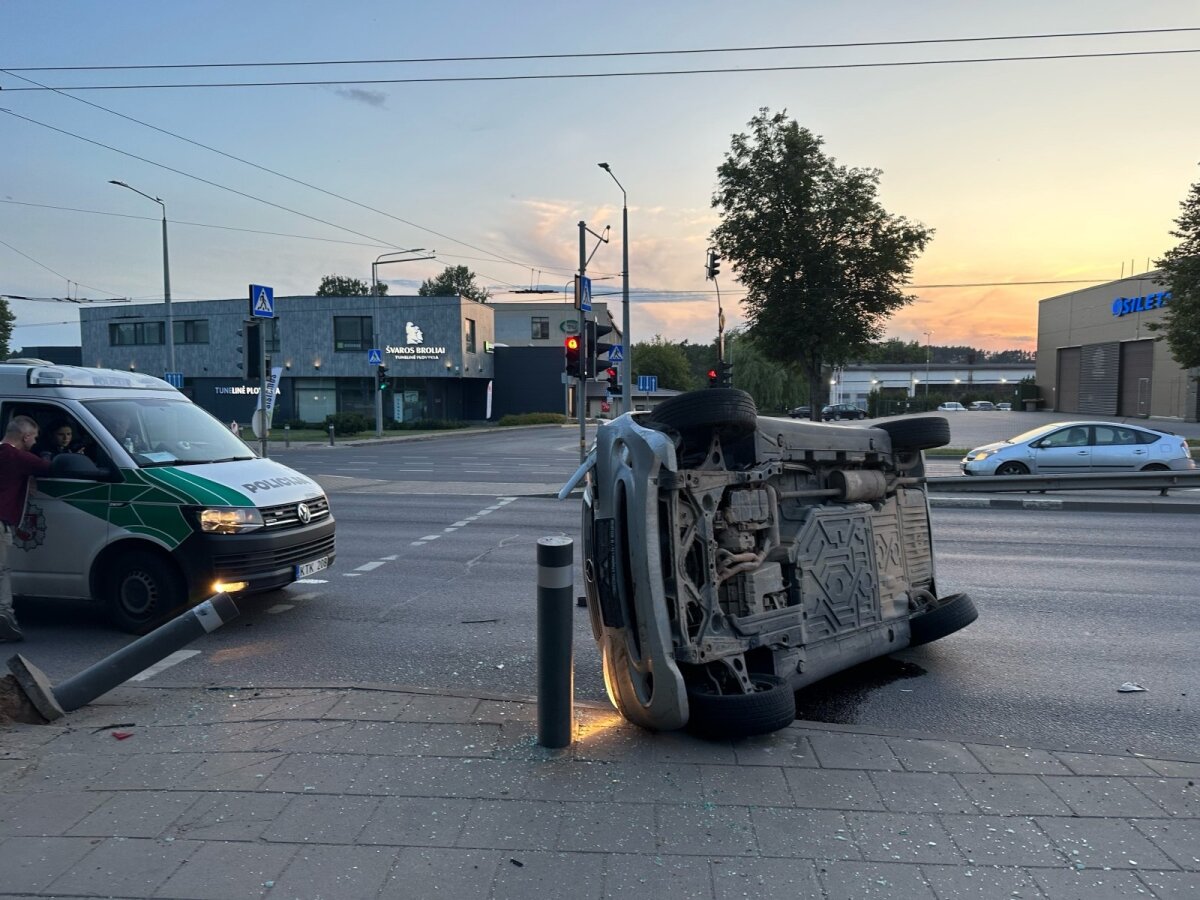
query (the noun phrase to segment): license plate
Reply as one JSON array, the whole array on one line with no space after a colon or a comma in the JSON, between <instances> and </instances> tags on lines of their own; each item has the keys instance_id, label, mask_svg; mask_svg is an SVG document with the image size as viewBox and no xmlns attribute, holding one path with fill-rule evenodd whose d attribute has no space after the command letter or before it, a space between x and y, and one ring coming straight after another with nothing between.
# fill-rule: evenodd
<instances>
[{"instance_id":1,"label":"license plate","mask_svg":"<svg viewBox=\"0 0 1200 900\"><path fill-rule=\"evenodd\" d=\"M328 568L330 562L328 557L324 557L304 564L300 564L295 567L296 571L296 578L303 578Z\"/></svg>"}]
</instances>

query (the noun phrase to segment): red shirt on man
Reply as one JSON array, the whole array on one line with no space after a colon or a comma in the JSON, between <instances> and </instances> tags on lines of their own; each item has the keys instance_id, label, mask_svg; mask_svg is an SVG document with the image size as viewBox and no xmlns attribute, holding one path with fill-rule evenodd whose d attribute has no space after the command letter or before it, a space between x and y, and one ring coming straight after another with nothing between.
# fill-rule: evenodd
<instances>
[{"instance_id":1,"label":"red shirt on man","mask_svg":"<svg viewBox=\"0 0 1200 900\"><path fill-rule=\"evenodd\" d=\"M9 444L0 442L0 521L14 527L20 524L24 509L28 487L28 476L46 474L50 469L50 463L37 455L20 449Z\"/></svg>"}]
</instances>

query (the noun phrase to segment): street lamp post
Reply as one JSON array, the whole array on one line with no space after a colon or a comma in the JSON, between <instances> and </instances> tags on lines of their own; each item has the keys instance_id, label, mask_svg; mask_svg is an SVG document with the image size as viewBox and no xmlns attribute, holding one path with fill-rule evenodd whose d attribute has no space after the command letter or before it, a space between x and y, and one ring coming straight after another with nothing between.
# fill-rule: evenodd
<instances>
[{"instance_id":1,"label":"street lamp post","mask_svg":"<svg viewBox=\"0 0 1200 900\"><path fill-rule=\"evenodd\" d=\"M167 221L164 201L157 197L153 197L122 181L110 179L109 183L128 189L160 205L162 212L162 241L165 319L168 370L176 373L175 349L171 300Z\"/></svg>"},{"instance_id":2,"label":"street lamp post","mask_svg":"<svg viewBox=\"0 0 1200 900\"><path fill-rule=\"evenodd\" d=\"M403 262L433 259L435 251L428 251L424 248L415 248L408 250L392 251L382 254L372 263L370 292L370 296L378 296L377 268L381 265ZM384 257L402 254L411 254L429 252L432 255L420 257L408 257L401 259L384 260Z\"/></svg>"},{"instance_id":3,"label":"street lamp post","mask_svg":"<svg viewBox=\"0 0 1200 900\"><path fill-rule=\"evenodd\" d=\"M928 409L930 368L931 352L931 347L930 342L932 331L925 331L924 334L926 338L926 363L925 386L925 405Z\"/></svg>"},{"instance_id":4,"label":"street lamp post","mask_svg":"<svg viewBox=\"0 0 1200 900\"><path fill-rule=\"evenodd\" d=\"M630 306L629 291L629 251L627 193L611 169L607 162L597 164L607 172L621 190L623 196L622 217L622 293L623 301L622 324L625 357L620 368L622 388L622 412L632 412L631 369Z\"/></svg>"}]
</instances>

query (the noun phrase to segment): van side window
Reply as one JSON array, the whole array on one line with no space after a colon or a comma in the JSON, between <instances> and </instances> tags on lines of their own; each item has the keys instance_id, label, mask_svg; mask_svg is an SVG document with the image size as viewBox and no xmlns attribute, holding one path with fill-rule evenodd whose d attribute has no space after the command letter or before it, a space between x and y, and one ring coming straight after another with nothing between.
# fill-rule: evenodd
<instances>
[{"instance_id":1,"label":"van side window","mask_svg":"<svg viewBox=\"0 0 1200 900\"><path fill-rule=\"evenodd\" d=\"M44 458L51 458L63 452L82 453L95 461L98 448L92 434L64 409L55 405L23 401L5 403L1 417L4 428L14 416L23 415L30 417L38 424L39 432L33 451Z\"/></svg>"}]
</instances>

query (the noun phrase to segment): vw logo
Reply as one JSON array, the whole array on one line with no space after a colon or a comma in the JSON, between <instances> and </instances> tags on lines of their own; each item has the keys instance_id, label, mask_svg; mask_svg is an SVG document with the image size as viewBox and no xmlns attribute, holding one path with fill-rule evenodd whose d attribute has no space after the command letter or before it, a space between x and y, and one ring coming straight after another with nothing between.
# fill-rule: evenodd
<instances>
[{"instance_id":1,"label":"vw logo","mask_svg":"<svg viewBox=\"0 0 1200 900\"><path fill-rule=\"evenodd\" d=\"M301 502L297 506L296 510L298 518L302 524L308 524L311 520L312 514L310 509L306 503Z\"/></svg>"}]
</instances>

